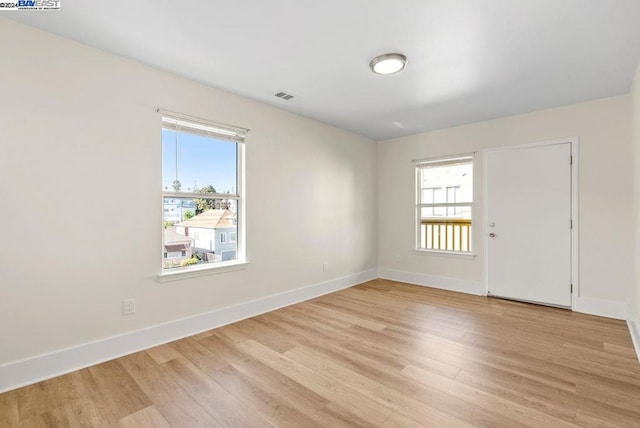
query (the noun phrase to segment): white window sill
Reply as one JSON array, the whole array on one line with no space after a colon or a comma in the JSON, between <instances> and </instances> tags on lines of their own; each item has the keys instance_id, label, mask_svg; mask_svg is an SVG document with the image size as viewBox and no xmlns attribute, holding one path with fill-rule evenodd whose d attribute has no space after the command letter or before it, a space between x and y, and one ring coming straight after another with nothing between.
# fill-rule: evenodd
<instances>
[{"instance_id":1,"label":"white window sill","mask_svg":"<svg viewBox=\"0 0 640 428\"><path fill-rule=\"evenodd\" d=\"M161 272L158 276L158 280L161 282L167 282L190 278L210 275L245 269L249 263L248 261L244 261L232 260L234 261L221 262L196 266L180 268L175 268Z\"/></svg>"},{"instance_id":2,"label":"white window sill","mask_svg":"<svg viewBox=\"0 0 640 428\"><path fill-rule=\"evenodd\" d=\"M414 249L414 253L422 255L431 256L449 257L465 259L473 259L477 256L475 253L467 252L461 252L438 250Z\"/></svg>"}]
</instances>

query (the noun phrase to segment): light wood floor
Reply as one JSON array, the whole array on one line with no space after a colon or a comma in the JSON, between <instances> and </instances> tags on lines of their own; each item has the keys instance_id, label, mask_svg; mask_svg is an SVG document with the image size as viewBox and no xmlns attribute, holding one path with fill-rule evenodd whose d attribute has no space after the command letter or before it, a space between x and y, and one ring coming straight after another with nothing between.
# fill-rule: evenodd
<instances>
[{"instance_id":1,"label":"light wood floor","mask_svg":"<svg viewBox=\"0 0 640 428\"><path fill-rule=\"evenodd\" d=\"M304 427L310 426L455 427L481 426L492 427L640 427L640 369L625 322L561 310L443 291L382 280L377 280L326 296L0 395L0 426L52 426L197 427L201 426L248 427L277 426Z\"/></svg>"}]
</instances>

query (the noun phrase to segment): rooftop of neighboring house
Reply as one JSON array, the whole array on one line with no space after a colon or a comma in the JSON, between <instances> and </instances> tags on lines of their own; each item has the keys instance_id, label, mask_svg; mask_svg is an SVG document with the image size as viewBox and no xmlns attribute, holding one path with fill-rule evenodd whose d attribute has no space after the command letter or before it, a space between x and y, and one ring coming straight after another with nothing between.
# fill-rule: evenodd
<instances>
[{"instance_id":1,"label":"rooftop of neighboring house","mask_svg":"<svg viewBox=\"0 0 640 428\"><path fill-rule=\"evenodd\" d=\"M167 227L164 231L164 245L173 245L178 244L189 243L193 241L193 238L179 234L175 231L175 227Z\"/></svg>"},{"instance_id":2,"label":"rooftop of neighboring house","mask_svg":"<svg viewBox=\"0 0 640 428\"><path fill-rule=\"evenodd\" d=\"M236 213L228 209L209 209L195 216L190 219L177 224L177 226L199 228L213 229L228 228L236 227Z\"/></svg>"}]
</instances>

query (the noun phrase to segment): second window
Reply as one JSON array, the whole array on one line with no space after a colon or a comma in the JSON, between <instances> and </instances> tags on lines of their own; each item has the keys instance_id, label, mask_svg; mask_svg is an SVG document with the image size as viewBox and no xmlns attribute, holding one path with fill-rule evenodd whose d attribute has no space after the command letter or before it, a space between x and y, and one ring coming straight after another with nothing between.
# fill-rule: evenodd
<instances>
[{"instance_id":1,"label":"second window","mask_svg":"<svg viewBox=\"0 0 640 428\"><path fill-rule=\"evenodd\" d=\"M460 253L470 253L472 249L472 219L473 197L473 159L470 155L461 157L437 159L419 162L416 167L417 194L416 215L417 221L416 246L418 250L427 250Z\"/></svg>"}]
</instances>

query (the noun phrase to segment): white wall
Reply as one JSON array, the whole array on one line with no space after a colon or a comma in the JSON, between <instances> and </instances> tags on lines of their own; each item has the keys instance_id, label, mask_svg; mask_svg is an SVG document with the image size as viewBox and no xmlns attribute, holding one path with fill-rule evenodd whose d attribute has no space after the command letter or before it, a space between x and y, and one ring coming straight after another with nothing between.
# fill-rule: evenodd
<instances>
[{"instance_id":1,"label":"white wall","mask_svg":"<svg viewBox=\"0 0 640 428\"><path fill-rule=\"evenodd\" d=\"M632 202L632 178L629 116L629 95L600 100L410 136L378 143L379 265L381 273L393 271L403 273L404 277L426 278L435 285L442 285L471 290L483 290L483 271L482 226L484 226L482 198L482 163L479 155L474 176L476 180L474 216L476 259L466 259L418 254L414 254L414 168L410 160L476 151L481 149L542 141L574 136L580 137L580 257L579 268L581 297L619 302L620 306L629 299L633 275Z\"/></svg>"},{"instance_id":2,"label":"white wall","mask_svg":"<svg viewBox=\"0 0 640 428\"><path fill-rule=\"evenodd\" d=\"M376 146L371 140L130 61L5 19L0 19L0 202L14 208L0 211L0 364L242 302L367 270L376 267ZM161 165L160 122L157 107L252 129L247 139L248 269L166 283L156 281L161 265ZM121 300L130 297L137 298L137 314L127 317L121 316ZM329 271L322 273L322 262L329 262ZM118 206L130 207L123 216Z\"/></svg>"}]
</instances>

